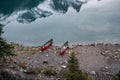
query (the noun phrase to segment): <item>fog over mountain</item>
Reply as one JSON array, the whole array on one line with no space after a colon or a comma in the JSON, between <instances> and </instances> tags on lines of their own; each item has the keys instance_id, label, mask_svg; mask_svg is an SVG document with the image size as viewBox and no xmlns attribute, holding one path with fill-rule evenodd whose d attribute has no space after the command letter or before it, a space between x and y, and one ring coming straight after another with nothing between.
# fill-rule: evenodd
<instances>
[{"instance_id":1,"label":"fog over mountain","mask_svg":"<svg viewBox=\"0 0 120 80\"><path fill-rule=\"evenodd\" d=\"M5 25L11 22L12 21L16 20L20 23L29 23L34 21L38 18L44 18L49 16L53 14L53 12L65 13L64 14L68 11L69 6L70 7L71 7L77 11L78 12L79 12L81 7L84 2L86 2L86 0L9 0L11 1L6 0L2 0L1 2L0 0L0 23L4 25ZM47 10L43 9L47 6L42 6L43 4L48 6L50 8Z\"/></svg>"}]
</instances>

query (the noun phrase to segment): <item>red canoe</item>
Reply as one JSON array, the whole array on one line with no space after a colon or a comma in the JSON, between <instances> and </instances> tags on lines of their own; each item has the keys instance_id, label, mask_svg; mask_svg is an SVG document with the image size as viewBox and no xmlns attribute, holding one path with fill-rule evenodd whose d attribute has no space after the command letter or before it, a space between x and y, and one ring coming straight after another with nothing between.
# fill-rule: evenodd
<instances>
[{"instance_id":1,"label":"red canoe","mask_svg":"<svg viewBox=\"0 0 120 80\"><path fill-rule=\"evenodd\" d=\"M43 45L41 46L40 51L42 52L46 50L51 46L52 46L53 42L53 39L50 40Z\"/></svg>"},{"instance_id":2,"label":"red canoe","mask_svg":"<svg viewBox=\"0 0 120 80\"><path fill-rule=\"evenodd\" d=\"M60 51L60 55L64 55L66 52L68 48L68 42L67 40L63 46L62 46Z\"/></svg>"}]
</instances>

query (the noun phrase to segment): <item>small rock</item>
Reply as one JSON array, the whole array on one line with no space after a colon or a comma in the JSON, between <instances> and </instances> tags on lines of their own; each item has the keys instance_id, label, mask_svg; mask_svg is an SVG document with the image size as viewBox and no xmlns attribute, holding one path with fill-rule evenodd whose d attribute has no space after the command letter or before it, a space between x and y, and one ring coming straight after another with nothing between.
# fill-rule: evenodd
<instances>
[{"instance_id":1,"label":"small rock","mask_svg":"<svg viewBox=\"0 0 120 80\"><path fill-rule=\"evenodd\" d=\"M41 74L37 74L39 75L37 76L41 78L42 77Z\"/></svg>"},{"instance_id":2,"label":"small rock","mask_svg":"<svg viewBox=\"0 0 120 80\"><path fill-rule=\"evenodd\" d=\"M115 52L117 54L120 52Z\"/></svg>"},{"instance_id":3,"label":"small rock","mask_svg":"<svg viewBox=\"0 0 120 80\"><path fill-rule=\"evenodd\" d=\"M60 61L60 65L61 64L64 62Z\"/></svg>"},{"instance_id":4,"label":"small rock","mask_svg":"<svg viewBox=\"0 0 120 80\"><path fill-rule=\"evenodd\" d=\"M110 51L106 50L105 53L108 53Z\"/></svg>"},{"instance_id":5,"label":"small rock","mask_svg":"<svg viewBox=\"0 0 120 80\"><path fill-rule=\"evenodd\" d=\"M44 59L43 64L48 64L48 62L49 61L45 60Z\"/></svg>"},{"instance_id":6,"label":"small rock","mask_svg":"<svg viewBox=\"0 0 120 80\"><path fill-rule=\"evenodd\" d=\"M118 49L116 50L120 52L120 49Z\"/></svg>"},{"instance_id":7,"label":"small rock","mask_svg":"<svg viewBox=\"0 0 120 80\"><path fill-rule=\"evenodd\" d=\"M109 69L106 65L105 69Z\"/></svg>"},{"instance_id":8,"label":"small rock","mask_svg":"<svg viewBox=\"0 0 120 80\"><path fill-rule=\"evenodd\" d=\"M48 51L53 51L50 49L48 49Z\"/></svg>"},{"instance_id":9,"label":"small rock","mask_svg":"<svg viewBox=\"0 0 120 80\"><path fill-rule=\"evenodd\" d=\"M21 67L20 71L23 72L24 71Z\"/></svg>"},{"instance_id":10,"label":"small rock","mask_svg":"<svg viewBox=\"0 0 120 80\"><path fill-rule=\"evenodd\" d=\"M65 61L66 65L68 63L66 59Z\"/></svg>"},{"instance_id":11,"label":"small rock","mask_svg":"<svg viewBox=\"0 0 120 80\"><path fill-rule=\"evenodd\" d=\"M114 56L114 58L117 58L119 56Z\"/></svg>"},{"instance_id":12,"label":"small rock","mask_svg":"<svg viewBox=\"0 0 120 80\"><path fill-rule=\"evenodd\" d=\"M109 75L111 73L109 72L105 72L106 75Z\"/></svg>"},{"instance_id":13,"label":"small rock","mask_svg":"<svg viewBox=\"0 0 120 80\"><path fill-rule=\"evenodd\" d=\"M112 50L115 52L117 50Z\"/></svg>"},{"instance_id":14,"label":"small rock","mask_svg":"<svg viewBox=\"0 0 120 80\"><path fill-rule=\"evenodd\" d=\"M60 66L65 69L67 66L65 65Z\"/></svg>"},{"instance_id":15,"label":"small rock","mask_svg":"<svg viewBox=\"0 0 120 80\"><path fill-rule=\"evenodd\" d=\"M91 44L91 46L95 46L95 44Z\"/></svg>"},{"instance_id":16,"label":"small rock","mask_svg":"<svg viewBox=\"0 0 120 80\"><path fill-rule=\"evenodd\" d=\"M97 73L95 71L91 71L90 73L91 75L95 75Z\"/></svg>"},{"instance_id":17,"label":"small rock","mask_svg":"<svg viewBox=\"0 0 120 80\"><path fill-rule=\"evenodd\" d=\"M47 57L50 55L46 54L46 58Z\"/></svg>"},{"instance_id":18,"label":"small rock","mask_svg":"<svg viewBox=\"0 0 120 80\"><path fill-rule=\"evenodd\" d=\"M55 79L58 80L60 80L60 78Z\"/></svg>"},{"instance_id":19,"label":"small rock","mask_svg":"<svg viewBox=\"0 0 120 80\"><path fill-rule=\"evenodd\" d=\"M9 65L10 69L11 68L15 67L13 65Z\"/></svg>"},{"instance_id":20,"label":"small rock","mask_svg":"<svg viewBox=\"0 0 120 80\"><path fill-rule=\"evenodd\" d=\"M54 51L55 54L57 54L57 51Z\"/></svg>"},{"instance_id":21,"label":"small rock","mask_svg":"<svg viewBox=\"0 0 120 80\"><path fill-rule=\"evenodd\" d=\"M104 56L107 54L103 52L101 54Z\"/></svg>"},{"instance_id":22,"label":"small rock","mask_svg":"<svg viewBox=\"0 0 120 80\"><path fill-rule=\"evenodd\" d=\"M23 72L27 72L27 70L23 70Z\"/></svg>"}]
</instances>

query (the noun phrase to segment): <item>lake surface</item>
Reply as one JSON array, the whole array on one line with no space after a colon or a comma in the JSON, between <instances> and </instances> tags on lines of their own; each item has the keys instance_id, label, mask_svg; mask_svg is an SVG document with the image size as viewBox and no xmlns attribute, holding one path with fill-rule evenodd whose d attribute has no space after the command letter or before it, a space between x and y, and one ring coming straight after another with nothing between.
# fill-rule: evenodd
<instances>
[{"instance_id":1,"label":"lake surface","mask_svg":"<svg viewBox=\"0 0 120 80\"><path fill-rule=\"evenodd\" d=\"M0 3L0 23L5 26L3 27L4 33L2 36L9 42L15 42L20 43L26 45L40 45L44 43L53 37L55 45L56 44L63 44L65 41L69 41L71 43L81 43L79 42L86 43L102 42L109 43L120 43L120 0L70 0L15 0L9 1L1 0Z\"/></svg>"}]
</instances>

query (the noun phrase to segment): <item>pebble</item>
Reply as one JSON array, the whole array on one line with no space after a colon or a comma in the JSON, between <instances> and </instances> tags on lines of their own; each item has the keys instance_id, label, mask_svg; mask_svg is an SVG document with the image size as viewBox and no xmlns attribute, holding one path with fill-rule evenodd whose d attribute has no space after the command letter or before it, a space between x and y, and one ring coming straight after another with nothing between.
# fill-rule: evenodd
<instances>
[{"instance_id":1,"label":"pebble","mask_svg":"<svg viewBox=\"0 0 120 80\"><path fill-rule=\"evenodd\" d=\"M103 52L101 54L104 56L107 54Z\"/></svg>"},{"instance_id":2,"label":"pebble","mask_svg":"<svg viewBox=\"0 0 120 80\"><path fill-rule=\"evenodd\" d=\"M41 74L38 74L38 77L42 77Z\"/></svg>"},{"instance_id":3,"label":"pebble","mask_svg":"<svg viewBox=\"0 0 120 80\"><path fill-rule=\"evenodd\" d=\"M97 73L95 71L91 71L90 74L95 75Z\"/></svg>"},{"instance_id":4,"label":"pebble","mask_svg":"<svg viewBox=\"0 0 120 80\"><path fill-rule=\"evenodd\" d=\"M120 52L120 49L118 49L116 50Z\"/></svg>"},{"instance_id":5,"label":"pebble","mask_svg":"<svg viewBox=\"0 0 120 80\"><path fill-rule=\"evenodd\" d=\"M108 53L110 51L106 50L105 53Z\"/></svg>"},{"instance_id":6,"label":"pebble","mask_svg":"<svg viewBox=\"0 0 120 80\"><path fill-rule=\"evenodd\" d=\"M46 54L46 58L47 57L50 55Z\"/></svg>"},{"instance_id":7,"label":"pebble","mask_svg":"<svg viewBox=\"0 0 120 80\"><path fill-rule=\"evenodd\" d=\"M23 72L27 72L27 70L23 70Z\"/></svg>"},{"instance_id":8,"label":"pebble","mask_svg":"<svg viewBox=\"0 0 120 80\"><path fill-rule=\"evenodd\" d=\"M19 70L22 72L25 70L21 69Z\"/></svg>"},{"instance_id":9,"label":"pebble","mask_svg":"<svg viewBox=\"0 0 120 80\"><path fill-rule=\"evenodd\" d=\"M117 54L120 52L115 52Z\"/></svg>"},{"instance_id":10,"label":"pebble","mask_svg":"<svg viewBox=\"0 0 120 80\"><path fill-rule=\"evenodd\" d=\"M60 78L55 79L58 80L60 80Z\"/></svg>"},{"instance_id":11,"label":"pebble","mask_svg":"<svg viewBox=\"0 0 120 80\"><path fill-rule=\"evenodd\" d=\"M60 66L65 69L67 66L65 65Z\"/></svg>"},{"instance_id":12,"label":"pebble","mask_svg":"<svg viewBox=\"0 0 120 80\"><path fill-rule=\"evenodd\" d=\"M68 62L66 59L65 61L66 65Z\"/></svg>"},{"instance_id":13,"label":"pebble","mask_svg":"<svg viewBox=\"0 0 120 80\"><path fill-rule=\"evenodd\" d=\"M106 65L105 69L109 69Z\"/></svg>"},{"instance_id":14,"label":"pebble","mask_svg":"<svg viewBox=\"0 0 120 80\"><path fill-rule=\"evenodd\" d=\"M112 50L115 52L117 50Z\"/></svg>"},{"instance_id":15,"label":"pebble","mask_svg":"<svg viewBox=\"0 0 120 80\"><path fill-rule=\"evenodd\" d=\"M117 58L119 56L114 56L114 58Z\"/></svg>"}]
</instances>

